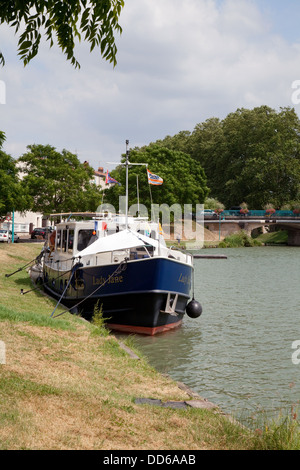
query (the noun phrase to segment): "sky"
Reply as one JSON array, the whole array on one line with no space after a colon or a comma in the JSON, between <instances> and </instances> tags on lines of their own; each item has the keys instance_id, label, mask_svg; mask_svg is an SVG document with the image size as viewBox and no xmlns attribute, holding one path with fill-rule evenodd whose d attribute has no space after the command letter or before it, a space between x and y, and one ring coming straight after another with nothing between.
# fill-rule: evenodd
<instances>
[{"instance_id":1,"label":"sky","mask_svg":"<svg viewBox=\"0 0 300 470\"><path fill-rule=\"evenodd\" d=\"M142 146L184 130L192 131L196 125L212 117L224 118L239 108L251 109L265 104L277 110L285 106L293 107L300 116L300 105L291 84L300 79L300 1L294 0L125 0L125 6L119 19L124 32L116 37L118 51L116 68L102 59L97 51L89 52L89 46L83 42L76 46L75 53L81 65L79 70L73 67L57 47L49 48L48 42L43 44L37 57L24 67L17 54L17 39L12 28L0 24L0 49L5 56L6 64L0 68L0 128L6 135L4 150L16 159L24 153L29 144L51 145L59 151L66 149L78 155L81 162L88 161L95 169L100 166L110 170L116 166L126 149L125 142L128 138L131 148Z\"/></svg>"}]
</instances>

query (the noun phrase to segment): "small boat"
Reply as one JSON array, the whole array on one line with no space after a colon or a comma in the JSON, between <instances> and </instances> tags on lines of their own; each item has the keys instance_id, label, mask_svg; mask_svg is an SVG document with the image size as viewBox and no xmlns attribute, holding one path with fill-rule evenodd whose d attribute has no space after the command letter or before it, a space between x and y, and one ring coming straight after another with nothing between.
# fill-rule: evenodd
<instances>
[{"instance_id":1,"label":"small boat","mask_svg":"<svg viewBox=\"0 0 300 470\"><path fill-rule=\"evenodd\" d=\"M180 326L185 313L194 319L202 314L201 305L193 298L189 303L194 271L192 254L173 248L167 248L159 223L150 222L145 218L128 216L128 191L126 187L126 215L104 214L60 214L65 220L58 224L55 231L49 239L49 246L44 248L42 279L46 292L76 313L89 320L94 316L95 306L101 307L103 317L109 329L131 333L154 335ZM87 215L89 220L73 220ZM128 173L129 162L127 157L126 169Z\"/></svg>"}]
</instances>

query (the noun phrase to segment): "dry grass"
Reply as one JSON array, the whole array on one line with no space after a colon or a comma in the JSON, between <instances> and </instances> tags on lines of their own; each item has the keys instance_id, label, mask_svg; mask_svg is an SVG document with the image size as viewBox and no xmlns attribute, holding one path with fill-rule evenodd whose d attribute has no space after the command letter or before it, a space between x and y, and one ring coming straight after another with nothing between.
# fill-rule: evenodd
<instances>
[{"instance_id":1,"label":"dry grass","mask_svg":"<svg viewBox=\"0 0 300 470\"><path fill-rule=\"evenodd\" d=\"M133 359L122 349L114 336L103 337L92 334L94 326L67 314L64 321L48 318L55 304L48 298L36 292L21 297L18 290L27 280L27 273L21 272L10 278L4 278L2 269L0 273L1 303L0 308L0 339L6 343L6 365L0 365L0 449L28 449L87 450L91 449L114 450L161 450L238 449L247 448L248 444L240 428L231 424L219 413L207 410L189 409L174 409L135 404L134 399L140 397L179 401L191 398L182 390L170 379L159 374L142 358L138 360ZM0 247L0 266L4 266L4 272L11 272L31 259L38 253L37 245L19 245ZM18 317L14 318L11 312L18 312Z\"/></svg>"}]
</instances>

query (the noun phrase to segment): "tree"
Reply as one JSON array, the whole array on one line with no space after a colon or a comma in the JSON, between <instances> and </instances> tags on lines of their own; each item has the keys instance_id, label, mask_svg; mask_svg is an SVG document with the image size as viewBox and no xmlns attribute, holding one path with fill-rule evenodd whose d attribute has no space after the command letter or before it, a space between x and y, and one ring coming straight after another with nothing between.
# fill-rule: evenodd
<instances>
[{"instance_id":1,"label":"tree","mask_svg":"<svg viewBox=\"0 0 300 470\"><path fill-rule=\"evenodd\" d=\"M172 137L168 136L157 143L173 150L180 150L188 154L194 159L201 164L207 177L207 184L210 189L210 196L219 200L228 207L246 202L252 209L261 209L269 203L278 208L290 202L300 199L300 121L294 109L287 107L277 111L267 106L261 106L250 110L243 108L229 114L225 119L211 118L202 123L197 124L192 133L182 131Z\"/></svg>"},{"instance_id":2,"label":"tree","mask_svg":"<svg viewBox=\"0 0 300 470\"><path fill-rule=\"evenodd\" d=\"M23 211L29 208L31 199L22 186L18 178L18 172L15 161L12 157L1 150L1 147L5 139L4 133L0 132L0 203L0 215L4 216L14 210Z\"/></svg>"},{"instance_id":3,"label":"tree","mask_svg":"<svg viewBox=\"0 0 300 470\"><path fill-rule=\"evenodd\" d=\"M226 117L222 126L226 143L226 151L220 156L218 172L223 178L223 184L216 190L216 194L227 205L235 204L245 201L253 208L262 208L268 203L272 203L275 207L279 207L291 200L296 199L300 189L300 122L295 110L288 108L281 108L279 113L265 105L252 110L240 109Z\"/></svg>"},{"instance_id":4,"label":"tree","mask_svg":"<svg viewBox=\"0 0 300 470\"><path fill-rule=\"evenodd\" d=\"M31 145L27 147L28 151L18 160L24 164L23 170L25 175L22 181L23 186L33 198L31 210L49 215L50 213L88 211L95 211L101 202L101 191L95 184L91 183L94 171L89 165L81 163L77 156L66 150L59 152L53 147L49 145Z\"/></svg>"},{"instance_id":5,"label":"tree","mask_svg":"<svg viewBox=\"0 0 300 470\"><path fill-rule=\"evenodd\" d=\"M145 205L149 211L151 207L151 195L153 204L161 205L166 204L171 207L174 203L183 206L185 204L198 204L203 203L209 191L206 184L206 177L200 164L183 152L171 150L156 144L150 144L149 146L141 148L136 148L130 152L130 163L147 163L149 171L163 178L163 184L159 186L153 186L149 187L146 170L145 166L132 166L129 170L129 206L137 203L137 175L139 183L139 195L140 203ZM119 205L119 195L125 195L125 168L120 166L111 174L115 179L121 183L121 186L116 185L105 192L105 202L112 204L116 209Z\"/></svg>"},{"instance_id":6,"label":"tree","mask_svg":"<svg viewBox=\"0 0 300 470\"><path fill-rule=\"evenodd\" d=\"M196 160L200 162L204 169L210 189L210 196L214 198L219 199L223 202L225 201L220 198L220 189L224 185L222 172L224 171L222 160L227 151L226 140L224 134L222 121L217 118L209 118L205 122L196 125L190 139L189 148L191 156Z\"/></svg>"},{"instance_id":7,"label":"tree","mask_svg":"<svg viewBox=\"0 0 300 470\"><path fill-rule=\"evenodd\" d=\"M0 0L0 24L6 23L15 29L16 34L25 24L25 30L19 35L18 53L25 66L31 59L37 55L43 32L51 48L53 44L55 35L59 47L75 67L81 67L74 55L75 38L81 39L81 34L90 45L90 49L98 48L102 57L115 65L117 49L115 43L114 33L123 31L118 22L125 0L34 0L26 1ZM4 55L0 51L0 63L5 64Z\"/></svg>"},{"instance_id":8,"label":"tree","mask_svg":"<svg viewBox=\"0 0 300 470\"><path fill-rule=\"evenodd\" d=\"M190 144L191 138L190 140L191 132L189 131L180 131L179 133L173 136L167 136L163 139L162 140L158 140L154 143L156 144L169 149L179 151L190 154Z\"/></svg>"},{"instance_id":9,"label":"tree","mask_svg":"<svg viewBox=\"0 0 300 470\"><path fill-rule=\"evenodd\" d=\"M211 192L210 196L218 199L228 207L235 205L239 205L244 201L253 209L263 208L267 203L271 203L276 207L280 207L292 200L298 199L300 195L300 121L294 109L288 108L281 108L279 113L267 106L261 106L251 110L242 108L230 114L222 121L216 118L211 118L204 122L196 125L191 135L184 140L180 140L181 147L203 166ZM173 147L177 145L180 133L172 138L168 138L168 145Z\"/></svg>"},{"instance_id":10,"label":"tree","mask_svg":"<svg viewBox=\"0 0 300 470\"><path fill-rule=\"evenodd\" d=\"M0 147L1 149L5 140L6 139L5 134L3 131L0 131Z\"/></svg>"}]
</instances>

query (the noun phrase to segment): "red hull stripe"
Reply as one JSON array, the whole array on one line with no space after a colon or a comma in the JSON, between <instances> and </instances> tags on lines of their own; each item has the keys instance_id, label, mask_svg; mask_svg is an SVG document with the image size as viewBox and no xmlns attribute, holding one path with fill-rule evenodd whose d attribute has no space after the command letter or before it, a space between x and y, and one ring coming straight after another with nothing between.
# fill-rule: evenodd
<instances>
[{"instance_id":1,"label":"red hull stripe","mask_svg":"<svg viewBox=\"0 0 300 470\"><path fill-rule=\"evenodd\" d=\"M178 327L182 324L182 320L178 321L178 322L165 325L163 325L156 327L147 327L128 325L111 324L107 324L108 328L114 330L127 332L134 333L151 335L152 336L156 334L165 332Z\"/></svg>"}]
</instances>

